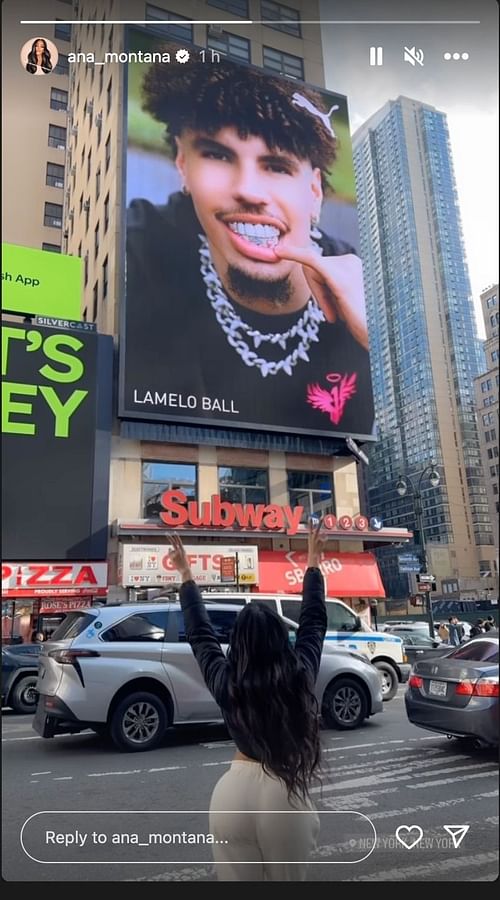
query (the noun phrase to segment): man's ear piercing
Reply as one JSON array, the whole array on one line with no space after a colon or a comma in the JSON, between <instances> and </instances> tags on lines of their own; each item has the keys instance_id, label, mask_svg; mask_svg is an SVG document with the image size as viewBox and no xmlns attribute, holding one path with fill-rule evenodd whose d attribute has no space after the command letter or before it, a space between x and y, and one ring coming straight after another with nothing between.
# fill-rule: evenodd
<instances>
[{"instance_id":1,"label":"man's ear piercing","mask_svg":"<svg viewBox=\"0 0 500 900\"><path fill-rule=\"evenodd\" d=\"M185 183L182 186L182 191L183 195L188 196L189 196L190 193Z\"/></svg>"}]
</instances>

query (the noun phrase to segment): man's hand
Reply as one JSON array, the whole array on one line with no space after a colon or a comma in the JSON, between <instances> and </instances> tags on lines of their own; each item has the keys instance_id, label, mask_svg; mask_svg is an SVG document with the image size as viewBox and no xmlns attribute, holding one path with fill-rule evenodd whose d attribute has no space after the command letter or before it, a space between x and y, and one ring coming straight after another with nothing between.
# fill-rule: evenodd
<instances>
[{"instance_id":1,"label":"man's hand","mask_svg":"<svg viewBox=\"0 0 500 900\"><path fill-rule=\"evenodd\" d=\"M361 261L355 254L347 254L339 256L322 257L314 249L284 246L278 246L274 252L277 257L294 261L302 265L305 278L313 295L328 321L334 323L337 318L344 321L352 336L368 351L368 336Z\"/></svg>"},{"instance_id":2,"label":"man's hand","mask_svg":"<svg viewBox=\"0 0 500 900\"><path fill-rule=\"evenodd\" d=\"M323 518L321 517L316 527L310 519L309 523L308 544L308 556L307 567L319 567L323 555L323 551L326 543L325 539L321 536L321 529L323 522Z\"/></svg>"},{"instance_id":3,"label":"man's hand","mask_svg":"<svg viewBox=\"0 0 500 900\"><path fill-rule=\"evenodd\" d=\"M192 580L192 575L185 551L181 539L178 535L173 534L168 536L172 546L168 554L172 565L180 572L182 581L183 582Z\"/></svg>"}]
</instances>

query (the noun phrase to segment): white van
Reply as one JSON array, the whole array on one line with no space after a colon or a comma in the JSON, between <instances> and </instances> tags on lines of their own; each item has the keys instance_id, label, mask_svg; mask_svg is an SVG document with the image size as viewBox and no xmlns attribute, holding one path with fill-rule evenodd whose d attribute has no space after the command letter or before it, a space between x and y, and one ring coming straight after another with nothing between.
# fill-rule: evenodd
<instances>
[{"instance_id":1,"label":"white van","mask_svg":"<svg viewBox=\"0 0 500 900\"><path fill-rule=\"evenodd\" d=\"M407 662L402 639L394 635L376 631L364 631L358 616L341 600L329 598L326 601L328 621L328 628L325 640L345 649L364 654L380 671L382 679L382 694L385 701L392 699L397 692L398 684L408 681L411 667ZM298 623L301 603L301 597L297 595L277 594L252 594L229 591L231 592L208 592L203 594L204 600L220 603L246 603L258 601L269 603L277 613Z\"/></svg>"}]
</instances>

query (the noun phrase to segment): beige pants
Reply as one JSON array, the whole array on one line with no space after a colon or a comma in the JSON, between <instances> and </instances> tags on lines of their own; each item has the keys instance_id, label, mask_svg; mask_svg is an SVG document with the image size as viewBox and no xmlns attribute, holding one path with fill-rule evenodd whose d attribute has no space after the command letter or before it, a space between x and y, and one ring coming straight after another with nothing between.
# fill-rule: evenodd
<instances>
[{"instance_id":1,"label":"beige pants","mask_svg":"<svg viewBox=\"0 0 500 900\"><path fill-rule=\"evenodd\" d=\"M232 761L230 770L224 774L215 787L211 799L209 821L210 832L217 840L213 847L217 876L219 881L304 881L306 877L307 861L316 844L319 828L319 818L312 805L295 802L293 807L288 800L286 788L278 779L265 774L259 762Z\"/></svg>"}]
</instances>

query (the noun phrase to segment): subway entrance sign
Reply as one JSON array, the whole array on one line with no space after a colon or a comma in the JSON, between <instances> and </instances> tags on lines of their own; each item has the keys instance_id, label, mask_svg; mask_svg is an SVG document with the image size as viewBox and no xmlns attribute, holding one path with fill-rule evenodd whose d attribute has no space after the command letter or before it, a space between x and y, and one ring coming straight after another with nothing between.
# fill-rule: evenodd
<instances>
[{"instance_id":1,"label":"subway entrance sign","mask_svg":"<svg viewBox=\"0 0 500 900\"><path fill-rule=\"evenodd\" d=\"M2 312L30 316L43 315L63 319L76 320L80 319L80 304L82 281L82 260L77 257L6 243L2 243Z\"/></svg>"}]
</instances>

